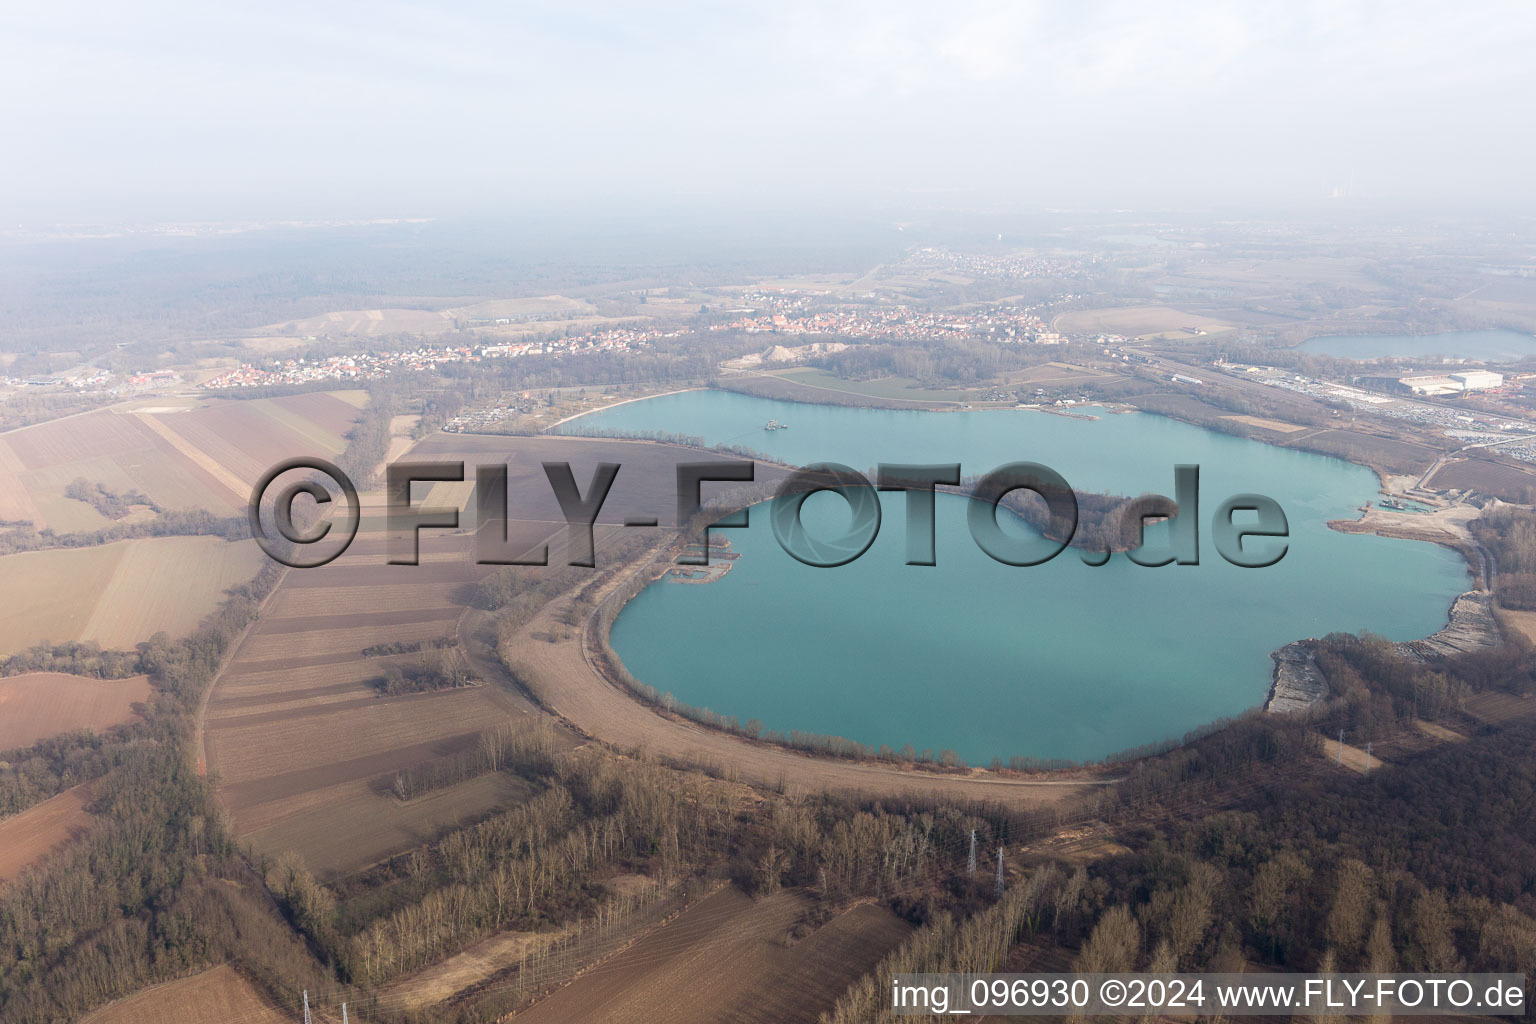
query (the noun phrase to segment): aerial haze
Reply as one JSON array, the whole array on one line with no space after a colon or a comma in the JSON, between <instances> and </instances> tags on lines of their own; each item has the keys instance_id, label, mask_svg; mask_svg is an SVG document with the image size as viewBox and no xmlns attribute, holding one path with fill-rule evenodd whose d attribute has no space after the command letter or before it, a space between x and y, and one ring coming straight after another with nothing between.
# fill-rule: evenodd
<instances>
[{"instance_id":1,"label":"aerial haze","mask_svg":"<svg viewBox=\"0 0 1536 1024\"><path fill-rule=\"evenodd\" d=\"M0 27L0 130L12 155L0 172L0 206L6 222L418 216L745 203L764 207L1089 205L1114 207L1291 204L1348 196L1372 203L1529 204L1527 183L1536 145L1523 122L1536 97L1536 17L1525 3L1218 4L1053 3L651 4L640 14L627 4L193 5L157 2L127 6L98 2L22 5Z\"/></svg>"}]
</instances>

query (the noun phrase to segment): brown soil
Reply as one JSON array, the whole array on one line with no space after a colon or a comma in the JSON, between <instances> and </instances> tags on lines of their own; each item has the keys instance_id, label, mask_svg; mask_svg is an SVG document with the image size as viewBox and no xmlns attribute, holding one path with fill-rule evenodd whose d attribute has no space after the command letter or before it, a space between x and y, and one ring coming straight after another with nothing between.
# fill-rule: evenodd
<instances>
[{"instance_id":1,"label":"brown soil","mask_svg":"<svg viewBox=\"0 0 1536 1024\"><path fill-rule=\"evenodd\" d=\"M729 887L697 903L673 921L515 1017L532 1023L581 1021L585 1024L642 1024L662 1020L681 1024L814 1022L854 980L870 969L911 931L909 926L882 907L858 905L800 940L791 937L810 900L798 892L782 892L756 901Z\"/></svg>"},{"instance_id":2,"label":"brown soil","mask_svg":"<svg viewBox=\"0 0 1536 1024\"><path fill-rule=\"evenodd\" d=\"M241 1024L289 1024L298 1018L298 1011L282 1012L261 996L251 984L227 964L191 977L149 989L112 1004L83 1018L79 1024L211 1024L237 1021Z\"/></svg>"},{"instance_id":3,"label":"brown soil","mask_svg":"<svg viewBox=\"0 0 1536 1024\"><path fill-rule=\"evenodd\" d=\"M0 678L0 750L26 747L42 739L75 729L101 730L125 722L134 717L133 705L149 699L152 690L145 675L127 679L103 680L53 672L38 672Z\"/></svg>"},{"instance_id":4,"label":"brown soil","mask_svg":"<svg viewBox=\"0 0 1536 1024\"><path fill-rule=\"evenodd\" d=\"M0 822L0 882L13 879L38 861L86 832L91 818L84 808L89 800L89 786L78 786Z\"/></svg>"}]
</instances>

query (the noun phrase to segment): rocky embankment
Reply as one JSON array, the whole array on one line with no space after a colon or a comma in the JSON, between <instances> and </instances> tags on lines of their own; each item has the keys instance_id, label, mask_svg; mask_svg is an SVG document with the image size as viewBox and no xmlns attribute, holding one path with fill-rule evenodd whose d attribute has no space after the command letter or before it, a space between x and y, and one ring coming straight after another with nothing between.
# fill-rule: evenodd
<instances>
[{"instance_id":1,"label":"rocky embankment","mask_svg":"<svg viewBox=\"0 0 1536 1024\"><path fill-rule=\"evenodd\" d=\"M1494 647L1502 643L1502 636L1493 613L1491 594L1483 589L1460 594L1452 604L1447 625L1427 638L1393 644L1399 656L1421 662ZM1314 640L1299 640L1272 652L1274 667L1271 690L1263 709L1277 713L1294 713L1303 711L1327 697L1329 690L1326 678L1316 664Z\"/></svg>"},{"instance_id":2,"label":"rocky embankment","mask_svg":"<svg viewBox=\"0 0 1536 1024\"><path fill-rule=\"evenodd\" d=\"M1299 640L1272 652L1271 657L1275 665L1270 693L1264 707L1266 711L1278 713L1294 713L1303 711L1326 697L1329 691L1326 680L1316 663L1312 640Z\"/></svg>"},{"instance_id":3,"label":"rocky embankment","mask_svg":"<svg viewBox=\"0 0 1536 1024\"><path fill-rule=\"evenodd\" d=\"M1492 596L1487 590L1473 590L1458 596L1452 605L1447 625L1426 639L1398 643L1393 645L1400 655L1420 661L1497 647L1503 640L1492 609Z\"/></svg>"},{"instance_id":4,"label":"rocky embankment","mask_svg":"<svg viewBox=\"0 0 1536 1024\"><path fill-rule=\"evenodd\" d=\"M1456 505L1430 513L1408 514L1366 506L1359 520L1332 520L1327 525L1338 532L1387 536L1441 544L1462 552L1483 577L1487 575L1487 561L1469 533L1468 523L1480 513L1476 506ZM1503 640L1493 613L1491 592L1482 588L1460 594L1451 605L1447 625L1427 638L1393 644L1399 656L1420 662L1498 646ZM1329 692L1326 678L1316 664L1314 640L1299 640L1271 653L1275 665L1266 712L1297 713L1326 698Z\"/></svg>"}]
</instances>

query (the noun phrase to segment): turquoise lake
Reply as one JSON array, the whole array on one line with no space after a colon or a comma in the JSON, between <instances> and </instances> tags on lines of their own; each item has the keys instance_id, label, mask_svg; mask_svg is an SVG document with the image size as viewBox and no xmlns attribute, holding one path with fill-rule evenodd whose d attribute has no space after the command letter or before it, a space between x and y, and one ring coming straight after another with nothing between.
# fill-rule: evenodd
<instances>
[{"instance_id":1,"label":"turquoise lake","mask_svg":"<svg viewBox=\"0 0 1536 1024\"><path fill-rule=\"evenodd\" d=\"M1508 329L1490 329L1418 335L1398 335L1376 334L1322 336L1309 339L1300 346L1300 350L1360 361L1389 358L1422 358L1440 356L1494 362L1509 362L1536 355L1536 336Z\"/></svg>"},{"instance_id":2,"label":"turquoise lake","mask_svg":"<svg viewBox=\"0 0 1536 1024\"><path fill-rule=\"evenodd\" d=\"M937 501L937 567L906 566L904 495L884 493L879 538L857 562L828 570L801 565L778 546L764 507L753 508L750 528L720 531L742 555L717 583L653 583L623 610L612 631L613 645L633 675L687 703L778 729L838 735L873 745L956 751L973 764L1016 755L1087 760L1169 738L1262 704L1270 684L1270 651L1296 639L1364 629L1398 640L1423 637L1443 626L1450 601L1469 584L1460 556L1434 545L1330 531L1327 519L1353 518L1378 492L1374 473L1349 463L1214 433L1157 416L1089 411L1099 419L1076 419L1027 410L948 412L889 411L777 402L717 391L696 391L625 404L569 422L567 432L675 432L748 447L794 465L833 460L864 471L880 462L960 462L968 475L1017 460L1050 465L1080 491L1172 494L1175 463L1200 465L1200 565L1144 568L1117 554L1100 569L1084 565L1076 548L1036 567L1011 567L992 560L973 543L965 521L969 498L940 494ZM1266 494L1281 503L1290 523L1289 553L1274 567L1244 570L1221 559L1211 539L1210 519L1222 501L1240 491ZM837 496L823 493L805 503L806 529L831 537L848 524L847 506ZM789 429L764 431L771 418Z\"/></svg>"}]
</instances>

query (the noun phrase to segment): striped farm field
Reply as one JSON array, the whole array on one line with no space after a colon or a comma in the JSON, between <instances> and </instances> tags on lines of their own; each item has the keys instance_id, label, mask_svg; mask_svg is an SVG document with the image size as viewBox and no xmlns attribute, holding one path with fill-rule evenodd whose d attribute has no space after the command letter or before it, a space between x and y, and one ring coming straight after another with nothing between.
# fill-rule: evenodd
<instances>
[{"instance_id":1,"label":"striped farm field","mask_svg":"<svg viewBox=\"0 0 1536 1024\"><path fill-rule=\"evenodd\" d=\"M51 736L78 729L98 731L134 718L133 704L148 701L152 691L146 676L138 676L127 679L98 679L53 672L36 672L0 678L0 751L25 747Z\"/></svg>"},{"instance_id":2,"label":"striped farm field","mask_svg":"<svg viewBox=\"0 0 1536 1024\"><path fill-rule=\"evenodd\" d=\"M110 523L87 504L64 497L64 488L80 477L122 494L137 489L165 508L204 508L223 514L243 510L253 482L274 462L297 456L335 457L346 446L345 436L357 419L361 401L356 392L320 392L269 399L168 399L152 405L126 406L44 423L0 435L0 519L70 532L97 530Z\"/></svg>"},{"instance_id":3,"label":"striped farm field","mask_svg":"<svg viewBox=\"0 0 1536 1024\"><path fill-rule=\"evenodd\" d=\"M228 587L252 578L264 558L253 541L229 543L217 537L140 538L92 547L44 550L0 557L0 606L7 610L0 618L0 653L12 653L40 642L93 640L109 648L128 648L162 630L176 637L189 632L218 605Z\"/></svg>"},{"instance_id":4,"label":"striped farm field","mask_svg":"<svg viewBox=\"0 0 1536 1024\"><path fill-rule=\"evenodd\" d=\"M67 482L81 477L120 493L139 489L165 507L200 507L222 510L235 505L227 490L205 470L190 462L137 416L104 409L84 416L44 423L0 436L0 474L10 467L6 489L19 488L23 496L9 499L14 506L26 501L35 512L30 518L38 528L53 525L49 512L57 518L66 503L91 509L62 495Z\"/></svg>"},{"instance_id":5,"label":"striped farm field","mask_svg":"<svg viewBox=\"0 0 1536 1024\"><path fill-rule=\"evenodd\" d=\"M491 569L477 564L471 534L423 530L418 565L390 565L384 537L362 533L345 556L318 568L289 572L222 672L209 699L201 736L204 765L218 781L218 798L233 818L235 836L269 857L293 851L321 878L336 878L424 842L455 822L473 820L526 799L528 794L501 777L476 777L403 803L390 793L390 781L400 769L473 751L486 731L540 716L496 658L495 620L470 606L476 584ZM483 438L440 433L420 441L411 451L425 458L506 461L517 502L507 525L515 540L530 546L551 541L551 560L560 559L566 525L541 467L548 458L571 459L577 479L587 480L599 461L644 462L604 510L602 523L621 523L627 514L675 509L675 463L685 450L630 442L566 438ZM382 697L374 685L391 661L405 667L418 653L365 657L362 651L375 646L437 640L457 645L479 681L463 688ZM623 532L618 526L598 537L600 547ZM452 497L468 501L468 488L458 488Z\"/></svg>"},{"instance_id":6,"label":"striped farm field","mask_svg":"<svg viewBox=\"0 0 1536 1024\"><path fill-rule=\"evenodd\" d=\"M403 804L388 792L388 780L402 768L476 749L481 733L528 718L533 710L521 696L489 682L462 688L383 697L371 685L391 662L407 664L416 654L364 658L363 650L378 645L457 638L467 591L484 571L469 554L467 536L423 537L423 565L389 566L380 546L316 569L290 572L221 675L208 706L203 732L207 769L219 777L219 799L234 817L236 835L270 856L295 851L322 876L354 871L460 823L478 818L526 799L529 788L504 775L476 777Z\"/></svg>"}]
</instances>

